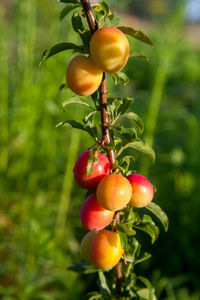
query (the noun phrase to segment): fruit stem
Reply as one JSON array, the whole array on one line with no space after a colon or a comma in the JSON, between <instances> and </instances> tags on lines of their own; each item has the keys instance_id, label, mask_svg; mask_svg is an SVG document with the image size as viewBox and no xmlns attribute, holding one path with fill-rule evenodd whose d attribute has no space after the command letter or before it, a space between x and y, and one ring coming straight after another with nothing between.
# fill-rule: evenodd
<instances>
[{"instance_id":1,"label":"fruit stem","mask_svg":"<svg viewBox=\"0 0 200 300\"><path fill-rule=\"evenodd\" d=\"M101 84L99 88L99 100L101 116L102 139L106 145L110 144L109 122L109 114L107 110L107 75L104 71ZM96 31L98 30L99 26L95 18L91 8L90 1L88 0L81 0L81 3L83 7L87 20L90 29L92 34ZM121 281L123 280L123 276L120 262L115 266L116 272L116 290L117 294L121 294ZM107 150L107 155L111 165L111 167L114 165L115 161L115 155L114 150L110 149L112 150ZM120 222L120 211L117 211L114 217L115 221L119 224Z\"/></svg>"}]
</instances>

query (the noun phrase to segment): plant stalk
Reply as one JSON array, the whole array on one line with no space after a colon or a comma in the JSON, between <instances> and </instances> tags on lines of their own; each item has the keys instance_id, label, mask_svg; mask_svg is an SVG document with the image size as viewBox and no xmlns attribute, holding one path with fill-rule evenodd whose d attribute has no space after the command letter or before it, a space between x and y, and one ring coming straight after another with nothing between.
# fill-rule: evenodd
<instances>
[{"instance_id":1,"label":"plant stalk","mask_svg":"<svg viewBox=\"0 0 200 300\"><path fill-rule=\"evenodd\" d=\"M106 145L110 144L109 122L109 114L107 110L107 75L104 71L101 84L99 88L99 100L101 116L102 139L102 140ZM97 30L98 30L99 26L95 18L91 8L90 1L88 0L81 0L82 5L88 22L88 24L92 34ZM120 262L115 266L116 272L116 288L117 294L121 294L121 282L123 278L123 276ZM107 150L107 155L111 165L111 167L114 165L115 161L115 155L114 150L110 149L112 150ZM120 211L118 211L117 213L116 211L114 218L115 222L119 224L120 222Z\"/></svg>"}]
</instances>

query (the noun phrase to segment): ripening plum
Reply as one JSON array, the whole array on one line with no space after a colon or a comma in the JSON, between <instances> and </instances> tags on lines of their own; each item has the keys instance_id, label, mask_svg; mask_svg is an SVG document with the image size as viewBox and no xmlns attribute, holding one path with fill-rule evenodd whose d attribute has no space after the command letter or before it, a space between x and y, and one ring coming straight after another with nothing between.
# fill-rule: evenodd
<instances>
[{"instance_id":1,"label":"ripening plum","mask_svg":"<svg viewBox=\"0 0 200 300\"><path fill-rule=\"evenodd\" d=\"M91 150L89 150L82 153L77 160L75 164L73 172L74 172L74 177L76 182L81 188L89 190L95 190L102 179L102 178L110 173L110 164L109 159L105 155L100 153L96 151L94 154L98 158L98 162L94 162L92 168L93 168L93 172L89 175L87 175L87 165L89 157Z\"/></svg>"},{"instance_id":2,"label":"ripening plum","mask_svg":"<svg viewBox=\"0 0 200 300\"><path fill-rule=\"evenodd\" d=\"M132 188L130 183L126 178L121 175L115 174L109 174L102 179L98 185L96 195L97 193L97 199L101 206L108 210L115 211L119 210L125 207L130 201L132 193Z\"/></svg>"},{"instance_id":3,"label":"ripening plum","mask_svg":"<svg viewBox=\"0 0 200 300\"><path fill-rule=\"evenodd\" d=\"M97 66L105 72L112 73L116 72L122 69L126 64L129 57L129 43L126 37L123 32L116 28L110 27L105 27L96 31L92 36L90 43L90 49L91 55Z\"/></svg>"},{"instance_id":4,"label":"ripening plum","mask_svg":"<svg viewBox=\"0 0 200 300\"><path fill-rule=\"evenodd\" d=\"M135 207L139 208L144 207L149 204L152 200L154 196L154 191L153 186L149 180L145 177L139 174L132 174L128 176L127 177L132 187L132 194L130 204L134 207Z\"/></svg>"},{"instance_id":5,"label":"ripening plum","mask_svg":"<svg viewBox=\"0 0 200 300\"><path fill-rule=\"evenodd\" d=\"M81 257L83 260L85 262L89 264L93 264L92 263L90 252L91 245L94 237L97 233L96 231L89 231L83 238L81 242L80 249Z\"/></svg>"},{"instance_id":6,"label":"ripening plum","mask_svg":"<svg viewBox=\"0 0 200 300\"><path fill-rule=\"evenodd\" d=\"M81 96L88 96L92 94L97 90L101 83L103 74L102 70L95 64L93 60L87 57L80 55L75 57L74 57L68 65L66 72L66 79L68 87L75 93Z\"/></svg>"},{"instance_id":7,"label":"ripening plum","mask_svg":"<svg viewBox=\"0 0 200 300\"><path fill-rule=\"evenodd\" d=\"M108 270L114 267L119 261L120 260L123 253L123 249L121 243L119 234L117 232L113 232L105 229L100 231L94 236L94 237L91 244L90 251L91 255L91 259L94 265L101 269L106 270Z\"/></svg>"},{"instance_id":8,"label":"ripening plum","mask_svg":"<svg viewBox=\"0 0 200 300\"><path fill-rule=\"evenodd\" d=\"M82 224L86 229L93 230L100 230L104 228L110 224L114 216L114 212L112 211L107 210L102 207L97 200L96 195L97 194L90 194L84 201L81 207L80 212L80 216Z\"/></svg>"}]
</instances>

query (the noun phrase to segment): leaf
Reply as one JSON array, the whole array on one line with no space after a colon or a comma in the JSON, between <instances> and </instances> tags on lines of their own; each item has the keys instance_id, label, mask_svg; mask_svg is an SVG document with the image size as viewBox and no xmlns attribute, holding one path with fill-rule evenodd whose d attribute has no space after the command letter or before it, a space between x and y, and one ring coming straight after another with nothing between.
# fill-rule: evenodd
<instances>
[{"instance_id":1,"label":"leaf","mask_svg":"<svg viewBox=\"0 0 200 300\"><path fill-rule=\"evenodd\" d=\"M120 238L121 244L124 250L127 248L128 241L127 236L124 232L120 231L118 231Z\"/></svg>"},{"instance_id":2,"label":"leaf","mask_svg":"<svg viewBox=\"0 0 200 300\"><path fill-rule=\"evenodd\" d=\"M158 237L159 233L159 229L156 225L150 224L141 224L137 225L133 224L133 228L140 230L148 234L151 238L152 245L155 242Z\"/></svg>"},{"instance_id":3,"label":"leaf","mask_svg":"<svg viewBox=\"0 0 200 300\"><path fill-rule=\"evenodd\" d=\"M115 121L121 114L125 113L127 109L131 106L134 100L133 98L127 97L122 98L124 99L111 97L109 98L108 99L108 103L107 107L111 118L111 126Z\"/></svg>"},{"instance_id":4,"label":"leaf","mask_svg":"<svg viewBox=\"0 0 200 300\"><path fill-rule=\"evenodd\" d=\"M76 97L73 97L67 100L62 104L64 110L69 104L79 104L87 107L94 111L94 108L92 107L85 101L79 97L75 96Z\"/></svg>"},{"instance_id":5,"label":"leaf","mask_svg":"<svg viewBox=\"0 0 200 300\"><path fill-rule=\"evenodd\" d=\"M149 38L149 37L145 35L142 31L138 31L130 27L120 26L117 27L117 28L122 31L122 32L131 36L136 39L140 40L141 41L152 46L154 46L154 44L152 42Z\"/></svg>"},{"instance_id":6,"label":"leaf","mask_svg":"<svg viewBox=\"0 0 200 300\"><path fill-rule=\"evenodd\" d=\"M65 42L61 43L55 45L49 49L44 51L41 58L39 65L40 65L46 60L50 57L60 52L67 50L81 50L82 48L82 46L79 46L75 44L71 43L63 43Z\"/></svg>"},{"instance_id":7,"label":"leaf","mask_svg":"<svg viewBox=\"0 0 200 300\"><path fill-rule=\"evenodd\" d=\"M102 271L98 273L99 275L100 286L102 293L104 297L108 297L111 296L111 293L106 281L106 278L103 272Z\"/></svg>"},{"instance_id":8,"label":"leaf","mask_svg":"<svg viewBox=\"0 0 200 300\"><path fill-rule=\"evenodd\" d=\"M137 294L140 300L149 300L151 296L150 297L150 293L148 289L147 288L143 288L139 290L137 290ZM152 300L156 300L157 299L154 293L153 296Z\"/></svg>"},{"instance_id":9,"label":"leaf","mask_svg":"<svg viewBox=\"0 0 200 300\"><path fill-rule=\"evenodd\" d=\"M85 49L82 49L83 54L84 53L88 53L89 55L89 47L91 36L91 31L87 29L84 28L83 21L82 17L79 12L75 12L75 14L74 12L71 19L72 23L72 24L74 31L78 33L83 43L83 45Z\"/></svg>"},{"instance_id":10,"label":"leaf","mask_svg":"<svg viewBox=\"0 0 200 300\"><path fill-rule=\"evenodd\" d=\"M112 13L108 4L104 1L99 1L99 2L92 4L91 5L95 14L96 19L98 23L103 24L108 16L112 14Z\"/></svg>"},{"instance_id":11,"label":"leaf","mask_svg":"<svg viewBox=\"0 0 200 300\"><path fill-rule=\"evenodd\" d=\"M151 146L147 145L148 144L141 142L143 141L136 141L129 143L120 149L120 150L117 155L118 157L125 149L130 148L137 150L145 154L151 158L154 163L155 161L155 153Z\"/></svg>"},{"instance_id":12,"label":"leaf","mask_svg":"<svg viewBox=\"0 0 200 300\"><path fill-rule=\"evenodd\" d=\"M79 31L79 34L84 46L86 47L86 48L85 52L88 53L89 53L90 44L91 36L91 31L89 30L85 30L82 32L83 31Z\"/></svg>"},{"instance_id":13,"label":"leaf","mask_svg":"<svg viewBox=\"0 0 200 300\"><path fill-rule=\"evenodd\" d=\"M87 131L83 125L81 123L74 120L66 120L68 121L60 122L60 123L56 125L56 128L61 126L72 127L77 129L81 129L82 130Z\"/></svg>"},{"instance_id":14,"label":"leaf","mask_svg":"<svg viewBox=\"0 0 200 300\"><path fill-rule=\"evenodd\" d=\"M85 263L73 263L72 265L67 268L67 270L79 273L87 274L99 272L101 270L93 266L88 265Z\"/></svg>"},{"instance_id":15,"label":"leaf","mask_svg":"<svg viewBox=\"0 0 200 300\"><path fill-rule=\"evenodd\" d=\"M98 140L98 129L96 125L95 124L94 118L96 114L97 111L93 110L95 111L90 112L83 120L84 126L86 130L87 130L91 137L92 137L96 140Z\"/></svg>"},{"instance_id":16,"label":"leaf","mask_svg":"<svg viewBox=\"0 0 200 300\"><path fill-rule=\"evenodd\" d=\"M79 1L77 0L56 0L57 2L66 3L79 4Z\"/></svg>"},{"instance_id":17,"label":"leaf","mask_svg":"<svg viewBox=\"0 0 200 300\"><path fill-rule=\"evenodd\" d=\"M130 208L128 212L127 219L128 222L132 222L132 223L136 221L137 217L136 212L134 211L132 206L130 206Z\"/></svg>"},{"instance_id":18,"label":"leaf","mask_svg":"<svg viewBox=\"0 0 200 300\"><path fill-rule=\"evenodd\" d=\"M137 276L137 280L141 281L148 289L149 291L149 296L148 300L153 300L157 298L154 297L155 291L155 290L151 284L148 279L142 276Z\"/></svg>"},{"instance_id":19,"label":"leaf","mask_svg":"<svg viewBox=\"0 0 200 300\"><path fill-rule=\"evenodd\" d=\"M119 162L119 164L122 169L123 166L124 174L128 174L126 173L128 172L131 161L131 160L135 161L135 158L133 156L127 155L123 157L122 157Z\"/></svg>"},{"instance_id":20,"label":"leaf","mask_svg":"<svg viewBox=\"0 0 200 300\"><path fill-rule=\"evenodd\" d=\"M115 127L116 127L124 123L127 119L134 122L137 126L140 132L141 133L142 133L144 129L144 125L142 120L136 113L132 112L128 112L128 113L123 114L118 117L113 125Z\"/></svg>"},{"instance_id":21,"label":"leaf","mask_svg":"<svg viewBox=\"0 0 200 300\"><path fill-rule=\"evenodd\" d=\"M140 52L133 52L131 53L130 53L129 57L132 58L142 58L146 60L147 61L149 61L149 57L144 53Z\"/></svg>"},{"instance_id":22,"label":"leaf","mask_svg":"<svg viewBox=\"0 0 200 300\"><path fill-rule=\"evenodd\" d=\"M94 165L96 162L97 164L99 160L99 156L97 155L95 155L96 150L91 150L90 154L89 152L89 157L87 163L87 172L86 176L87 176L91 175L94 171Z\"/></svg>"},{"instance_id":23,"label":"leaf","mask_svg":"<svg viewBox=\"0 0 200 300\"><path fill-rule=\"evenodd\" d=\"M67 5L61 10L60 15L60 20L61 20L70 12L74 9L78 8L82 8L81 4L70 4L68 5Z\"/></svg>"},{"instance_id":24,"label":"leaf","mask_svg":"<svg viewBox=\"0 0 200 300\"><path fill-rule=\"evenodd\" d=\"M163 226L166 232L168 230L168 226L169 222L168 218L166 214L160 207L160 206L152 202L146 206L145 209L149 210L152 213L159 219Z\"/></svg>"},{"instance_id":25,"label":"leaf","mask_svg":"<svg viewBox=\"0 0 200 300\"><path fill-rule=\"evenodd\" d=\"M83 25L82 18L78 12L76 12L72 15L71 22L72 20L72 24L74 31L78 33L80 31L82 31L82 33L85 29Z\"/></svg>"},{"instance_id":26,"label":"leaf","mask_svg":"<svg viewBox=\"0 0 200 300\"><path fill-rule=\"evenodd\" d=\"M120 20L119 16L118 18L115 12L111 12L113 13L109 14L108 19L109 19L110 25L113 25L110 27L115 27L119 24Z\"/></svg>"},{"instance_id":27,"label":"leaf","mask_svg":"<svg viewBox=\"0 0 200 300\"><path fill-rule=\"evenodd\" d=\"M122 224L122 223L118 225L119 230L123 232L127 235L129 236L133 236L136 235L136 231L131 228L126 224Z\"/></svg>"},{"instance_id":28,"label":"leaf","mask_svg":"<svg viewBox=\"0 0 200 300\"><path fill-rule=\"evenodd\" d=\"M85 300L102 300L103 299L101 294L98 292L97 292L93 291L95 292L90 292L82 296L82 299Z\"/></svg>"},{"instance_id":29,"label":"leaf","mask_svg":"<svg viewBox=\"0 0 200 300\"><path fill-rule=\"evenodd\" d=\"M125 97L120 101L121 105L120 108L118 110L118 114L122 114L126 112L130 107L134 101L134 98L129 97Z\"/></svg>"},{"instance_id":30,"label":"leaf","mask_svg":"<svg viewBox=\"0 0 200 300\"><path fill-rule=\"evenodd\" d=\"M123 83L125 87L129 82L129 77L123 72L117 72L115 73L110 74L114 81L115 86L116 85L120 83Z\"/></svg>"},{"instance_id":31,"label":"leaf","mask_svg":"<svg viewBox=\"0 0 200 300\"><path fill-rule=\"evenodd\" d=\"M139 263L143 262L151 258L152 255L146 252L145 252L141 258L138 258L138 259L133 256L134 257L130 256L126 256L126 261L132 263L134 265L138 264Z\"/></svg>"}]
</instances>

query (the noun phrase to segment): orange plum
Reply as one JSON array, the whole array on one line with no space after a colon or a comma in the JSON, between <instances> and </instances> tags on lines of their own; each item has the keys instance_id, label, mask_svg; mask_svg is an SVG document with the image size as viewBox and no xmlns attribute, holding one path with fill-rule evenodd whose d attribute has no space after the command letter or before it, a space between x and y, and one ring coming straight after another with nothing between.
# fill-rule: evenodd
<instances>
[{"instance_id":1,"label":"orange plum","mask_svg":"<svg viewBox=\"0 0 200 300\"><path fill-rule=\"evenodd\" d=\"M109 174L102 179L98 185L96 195L97 193L97 199L101 206L108 210L115 211L119 210L125 207L130 201L132 193L132 188L130 182L124 177L120 175L116 174Z\"/></svg>"},{"instance_id":2,"label":"orange plum","mask_svg":"<svg viewBox=\"0 0 200 300\"><path fill-rule=\"evenodd\" d=\"M96 31L92 36L90 43L90 49L91 55L97 66L105 72L112 73L116 72L122 69L126 64L129 57L129 43L126 37L123 32L116 28L110 27L105 27Z\"/></svg>"},{"instance_id":3,"label":"orange plum","mask_svg":"<svg viewBox=\"0 0 200 300\"><path fill-rule=\"evenodd\" d=\"M119 261L120 260L123 253L123 249L121 245L120 238L119 234L117 232L113 232L105 229L98 232L93 239L90 250L91 256L92 261L94 265L103 270L108 270L114 267Z\"/></svg>"},{"instance_id":4,"label":"orange plum","mask_svg":"<svg viewBox=\"0 0 200 300\"><path fill-rule=\"evenodd\" d=\"M93 239L97 233L96 231L89 231L83 238L81 242L80 249L81 256L84 261L85 262L91 265L92 263L90 252L90 250Z\"/></svg>"},{"instance_id":5,"label":"orange plum","mask_svg":"<svg viewBox=\"0 0 200 300\"><path fill-rule=\"evenodd\" d=\"M68 87L75 93L81 96L88 96L92 94L97 90L101 83L103 74L102 70L97 67L93 60L87 57L80 55L75 57L74 57L68 65L66 72L66 79Z\"/></svg>"}]
</instances>

